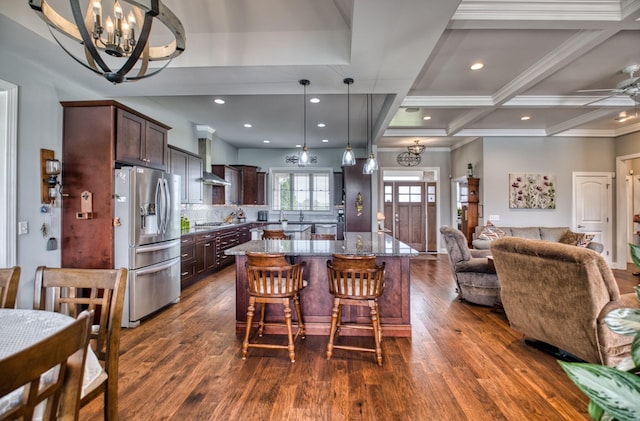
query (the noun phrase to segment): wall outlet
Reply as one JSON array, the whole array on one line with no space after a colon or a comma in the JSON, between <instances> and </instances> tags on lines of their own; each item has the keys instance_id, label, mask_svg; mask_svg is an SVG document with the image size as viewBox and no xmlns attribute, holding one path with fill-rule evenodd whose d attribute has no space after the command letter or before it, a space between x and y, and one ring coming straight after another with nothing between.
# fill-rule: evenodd
<instances>
[{"instance_id":1,"label":"wall outlet","mask_svg":"<svg viewBox=\"0 0 640 421\"><path fill-rule=\"evenodd\" d=\"M492 221L499 221L500 219L500 215L489 215L489 220Z\"/></svg>"},{"instance_id":2,"label":"wall outlet","mask_svg":"<svg viewBox=\"0 0 640 421\"><path fill-rule=\"evenodd\" d=\"M18 235L24 235L28 234L28 221L19 221L18 224Z\"/></svg>"}]
</instances>

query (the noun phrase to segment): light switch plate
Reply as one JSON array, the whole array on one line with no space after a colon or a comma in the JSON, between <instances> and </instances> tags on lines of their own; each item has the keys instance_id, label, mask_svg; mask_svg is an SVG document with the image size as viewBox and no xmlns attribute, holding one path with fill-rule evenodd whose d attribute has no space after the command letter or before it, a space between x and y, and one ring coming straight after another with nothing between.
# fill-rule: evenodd
<instances>
[{"instance_id":1,"label":"light switch plate","mask_svg":"<svg viewBox=\"0 0 640 421\"><path fill-rule=\"evenodd\" d=\"M500 215L490 215L489 218L490 221L499 221L500 219Z\"/></svg>"},{"instance_id":2,"label":"light switch plate","mask_svg":"<svg viewBox=\"0 0 640 421\"><path fill-rule=\"evenodd\" d=\"M24 235L28 234L28 221L19 221L18 224L18 235Z\"/></svg>"}]
</instances>

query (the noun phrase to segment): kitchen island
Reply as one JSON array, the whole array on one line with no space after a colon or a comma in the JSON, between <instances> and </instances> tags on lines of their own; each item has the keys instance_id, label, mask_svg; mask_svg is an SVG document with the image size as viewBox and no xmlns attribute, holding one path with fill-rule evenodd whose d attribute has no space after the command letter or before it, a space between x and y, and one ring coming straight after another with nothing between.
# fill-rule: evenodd
<instances>
[{"instance_id":1,"label":"kitchen island","mask_svg":"<svg viewBox=\"0 0 640 421\"><path fill-rule=\"evenodd\" d=\"M345 233L345 241L319 240L253 240L226 250L226 254L235 256L236 268L236 332L244 332L246 327L246 316L249 297L245 267L246 252L283 252L292 263L305 261L304 275L307 285L301 292L301 301L307 335L329 335L333 298L329 292L328 285L326 263L333 253L356 254L374 254L378 263L385 262L385 290L379 301L380 318L384 336L411 337L410 310L410 256L418 254L418 251L382 232ZM343 322L370 323L369 311L361 307L348 307L343 314ZM273 320L282 319L282 309L277 306L270 306L267 312L267 318ZM355 329L342 328L343 335L366 335L370 333ZM284 329L273 328L276 333L285 333Z\"/></svg>"},{"instance_id":2,"label":"kitchen island","mask_svg":"<svg viewBox=\"0 0 640 421\"><path fill-rule=\"evenodd\" d=\"M262 240L262 232L265 230L269 230L276 231L281 230L293 240L306 240L310 239L312 226L309 224L288 224L287 228L283 229L282 224L278 223L279 224L270 224L259 227L253 228L250 231L252 240Z\"/></svg>"}]
</instances>

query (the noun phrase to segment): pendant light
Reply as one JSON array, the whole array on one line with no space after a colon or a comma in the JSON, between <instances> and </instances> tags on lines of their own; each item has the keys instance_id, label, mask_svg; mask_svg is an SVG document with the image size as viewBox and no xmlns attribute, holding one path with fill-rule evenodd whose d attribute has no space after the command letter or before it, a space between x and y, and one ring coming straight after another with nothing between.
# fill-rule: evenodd
<instances>
[{"instance_id":1,"label":"pendant light","mask_svg":"<svg viewBox=\"0 0 640 421\"><path fill-rule=\"evenodd\" d=\"M355 81L351 78L346 78L342 81L347 85L347 145L344 152L342 160L342 166L354 166L356 163L355 155L350 145L350 92L349 87Z\"/></svg>"},{"instance_id":2,"label":"pendant light","mask_svg":"<svg viewBox=\"0 0 640 421\"><path fill-rule=\"evenodd\" d=\"M378 170L378 164L375 157L373 153L372 146L372 107L371 94L367 94L367 141L369 149L369 156L363 167L363 174L370 175L374 172Z\"/></svg>"},{"instance_id":3,"label":"pendant light","mask_svg":"<svg viewBox=\"0 0 640 421\"><path fill-rule=\"evenodd\" d=\"M303 166L309 164L309 153L306 142L306 87L310 84L310 80L302 79L298 82L303 86L304 93L303 98L304 103L303 106L303 140L304 140L302 149L298 155L298 165Z\"/></svg>"}]
</instances>

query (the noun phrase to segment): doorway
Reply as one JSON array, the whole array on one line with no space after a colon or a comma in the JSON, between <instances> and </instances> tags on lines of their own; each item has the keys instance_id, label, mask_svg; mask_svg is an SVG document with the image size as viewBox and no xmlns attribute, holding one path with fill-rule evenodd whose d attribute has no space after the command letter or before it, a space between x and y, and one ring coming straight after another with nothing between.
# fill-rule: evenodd
<instances>
[{"instance_id":1,"label":"doorway","mask_svg":"<svg viewBox=\"0 0 640 421\"><path fill-rule=\"evenodd\" d=\"M0 127L4 128L0 130L0 267L9 267L17 264L17 142L18 106L18 87L8 82L0 80Z\"/></svg>"},{"instance_id":2,"label":"doorway","mask_svg":"<svg viewBox=\"0 0 640 421\"><path fill-rule=\"evenodd\" d=\"M383 182L382 193L384 220L384 226L393 237L419 251L438 252L438 232L437 228L439 219L439 196L438 169L429 170L389 170L383 171Z\"/></svg>"}]
</instances>

